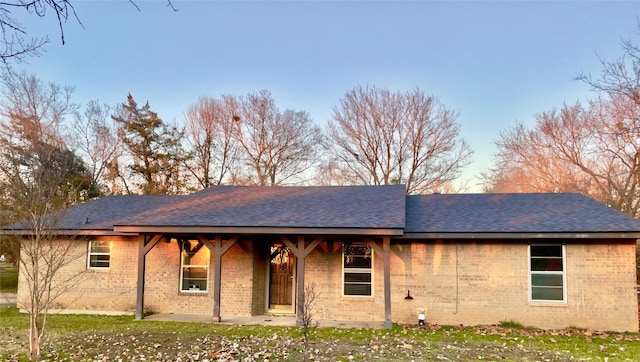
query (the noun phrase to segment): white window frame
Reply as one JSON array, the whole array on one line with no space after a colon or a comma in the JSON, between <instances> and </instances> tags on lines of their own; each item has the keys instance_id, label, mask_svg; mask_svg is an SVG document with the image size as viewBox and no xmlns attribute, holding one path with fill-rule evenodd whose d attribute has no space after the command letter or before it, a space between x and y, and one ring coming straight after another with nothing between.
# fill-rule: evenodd
<instances>
[{"instance_id":1,"label":"white window frame","mask_svg":"<svg viewBox=\"0 0 640 362\"><path fill-rule=\"evenodd\" d=\"M186 252L181 244L180 265L180 280L179 291L182 293L208 293L209 279L210 267L209 269L211 259L209 249L203 244L197 252L198 253L203 252L208 253L207 264L184 264L184 254ZM184 289L184 271L188 268L204 268L206 276L204 285L204 289L188 287L187 289ZM194 240L186 240L183 242L190 242ZM200 241L197 242L201 243Z\"/></svg>"},{"instance_id":2,"label":"white window frame","mask_svg":"<svg viewBox=\"0 0 640 362\"><path fill-rule=\"evenodd\" d=\"M342 266L341 296L351 298L374 298L374 251L372 247L367 244L355 243L343 243L341 264ZM365 246L370 248L371 252L371 268L345 268L345 253L346 247L351 245L358 246ZM366 284L370 285L370 295L346 294L345 291L345 283L358 284ZM348 273L366 273L370 274L370 282L366 283L346 282L345 275Z\"/></svg>"},{"instance_id":3,"label":"white window frame","mask_svg":"<svg viewBox=\"0 0 640 362\"><path fill-rule=\"evenodd\" d=\"M529 295L529 302L534 303L543 303L566 304L567 300L566 259L566 244L531 244L528 248L528 261ZM562 258L562 271L532 271L532 255L531 251L532 247L550 247L548 246L556 247L560 246L562 253L561 260ZM533 275L562 275L562 300L534 299L533 296Z\"/></svg>"},{"instance_id":4,"label":"white window frame","mask_svg":"<svg viewBox=\"0 0 640 362\"><path fill-rule=\"evenodd\" d=\"M89 240L88 244L87 263L87 269L96 270L109 270L111 265L111 255L112 243L111 241L97 240ZM108 258L108 266L92 266L92 256L102 256L107 254ZM94 243L106 243L109 248L109 252L98 252L93 250Z\"/></svg>"}]
</instances>

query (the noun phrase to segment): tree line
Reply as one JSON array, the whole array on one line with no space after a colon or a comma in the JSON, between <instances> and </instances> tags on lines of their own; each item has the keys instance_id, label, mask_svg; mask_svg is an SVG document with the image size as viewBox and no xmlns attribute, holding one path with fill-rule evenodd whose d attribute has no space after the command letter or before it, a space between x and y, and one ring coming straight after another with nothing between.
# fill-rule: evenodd
<instances>
[{"instance_id":1,"label":"tree line","mask_svg":"<svg viewBox=\"0 0 640 362\"><path fill-rule=\"evenodd\" d=\"M459 114L418 88L407 91L393 91L387 88L359 85L348 91L336 105L325 127L320 128L306 111L279 108L270 92L265 90L243 95L204 96L186 107L181 125L164 122L148 103L139 104L130 93L122 104L108 105L93 100L83 107L73 102L73 88L45 82L33 75L6 70L0 79L0 190L4 207L1 215L13 215L11 207L26 188L41 184L46 177L61 206L108 194L183 194L214 185L301 185L405 184L409 193L451 192L457 190L452 185L470 161L472 150L460 135ZM576 78L594 88L594 98L535 114L536 124L530 129L519 123L503 131L494 142L498 150L491 166L482 174L484 192L582 192L634 217L640 213L640 83L640 49L626 40L621 58L610 60L601 59L602 71L600 75L582 74Z\"/></svg>"},{"instance_id":2,"label":"tree line","mask_svg":"<svg viewBox=\"0 0 640 362\"><path fill-rule=\"evenodd\" d=\"M83 109L71 101L73 89L43 82L32 75L10 73L9 61L21 62L26 56L38 56L48 39L28 38L27 31L13 14L25 11L43 18L49 13L57 18L61 40L64 45L64 24L69 20L80 21L70 0L37 0L28 2L10 1L1 6L0 22L2 29L0 60L7 66L1 80L1 145L0 195L5 205L19 193L15 188L37 183L44 169L60 180L57 192L65 194L66 204L102 195L125 193L184 193L217 184L250 185L320 184L377 184L404 183L410 193L456 191L452 183L469 163L472 151L459 134L458 114L442 105L437 98L418 89L405 92L359 85L347 93L335 107L326 128L316 127L307 112L278 108L267 90L245 95L224 95L218 98L204 96L186 109L183 126L167 124L151 108L148 102L139 107L131 94L120 105L105 105L93 100ZM534 116L536 123L531 129L519 122L500 133L494 142L498 150L491 165L482 174L484 192L581 192L632 216L640 217L640 127L637 114L640 101L640 48L630 41L622 41L622 56L613 60L601 59L602 69L600 75L581 74L576 79L593 87L595 96L590 99L542 111ZM169 0L168 9L177 10ZM0 217L11 212L3 210ZM135 1L130 4L140 10Z\"/></svg>"},{"instance_id":3,"label":"tree line","mask_svg":"<svg viewBox=\"0 0 640 362\"><path fill-rule=\"evenodd\" d=\"M535 114L535 126L529 129L520 122L501 133L495 143L498 149L493 166L484 173L485 192L580 192L636 218L640 217L640 49L630 41L623 41L622 45L623 55L613 60L601 59L602 72L598 75L580 74L576 79L586 83L594 90L595 96L582 102L567 104Z\"/></svg>"},{"instance_id":4,"label":"tree line","mask_svg":"<svg viewBox=\"0 0 640 362\"><path fill-rule=\"evenodd\" d=\"M76 193L67 195L70 203L110 194L183 194L214 185L365 184L406 184L410 193L438 191L457 178L470 159L471 149L459 134L458 114L446 108L437 98L417 89L405 92L393 92L384 88L358 86L346 93L325 129L321 129L306 111L279 108L270 92L266 90L239 96L202 97L186 108L183 125L166 123L151 107L149 102L139 104L130 93L122 104L111 106L92 101L83 109L72 101L73 89L43 82L34 75L6 72L0 82L0 155L0 184L5 198L15 198L11 185L29 185L40 172L57 179L58 186L68 185Z\"/></svg>"}]
</instances>

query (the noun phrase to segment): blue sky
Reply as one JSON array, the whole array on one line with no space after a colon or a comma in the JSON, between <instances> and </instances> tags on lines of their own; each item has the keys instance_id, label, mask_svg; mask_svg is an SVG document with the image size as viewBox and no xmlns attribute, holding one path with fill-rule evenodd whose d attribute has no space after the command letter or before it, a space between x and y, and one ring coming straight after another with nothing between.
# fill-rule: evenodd
<instances>
[{"instance_id":1,"label":"blue sky","mask_svg":"<svg viewBox=\"0 0 640 362\"><path fill-rule=\"evenodd\" d=\"M536 113L592 96L589 87L573 79L581 72L599 74L601 68L598 55L611 60L621 55L620 40L629 39L640 44L639 28L640 2L604 1L534 1L449 1L445 2L425 1L174 1L177 13L168 8L165 1L136 1L140 12L127 1L99 1L77 0L72 2L85 28L70 20L65 26L66 45L61 45L55 18L20 17L32 36L49 35L51 41L44 55L18 67L45 80L76 87L75 101L84 104L93 98L112 105L124 102L129 91L140 104L147 100L164 121L181 121L186 108L201 96L240 95L265 89L271 91L279 107L306 111L322 126L331 116L333 108L344 94L358 84L407 90L417 87L439 98L448 108L458 111L463 136L475 151L472 165L464 173L470 191L480 191L475 176L490 165L495 148L493 142L499 134L517 121L533 126Z\"/></svg>"}]
</instances>

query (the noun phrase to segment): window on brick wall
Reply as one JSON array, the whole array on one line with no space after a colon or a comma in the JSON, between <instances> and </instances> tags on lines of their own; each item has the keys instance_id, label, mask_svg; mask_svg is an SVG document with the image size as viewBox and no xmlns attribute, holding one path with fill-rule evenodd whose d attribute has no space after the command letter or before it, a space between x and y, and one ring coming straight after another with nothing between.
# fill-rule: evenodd
<instances>
[{"instance_id":1,"label":"window on brick wall","mask_svg":"<svg viewBox=\"0 0 640 362\"><path fill-rule=\"evenodd\" d=\"M343 244L343 296L372 296L373 264L373 252L370 246L365 244Z\"/></svg>"},{"instance_id":2,"label":"window on brick wall","mask_svg":"<svg viewBox=\"0 0 640 362\"><path fill-rule=\"evenodd\" d=\"M197 240L183 240L181 243L181 267L180 290L187 292L206 292L208 284L209 271L210 253L208 248L201 242Z\"/></svg>"},{"instance_id":3,"label":"window on brick wall","mask_svg":"<svg viewBox=\"0 0 640 362\"><path fill-rule=\"evenodd\" d=\"M90 269L110 269L110 262L111 250L112 242L108 241L89 241L88 247L87 268Z\"/></svg>"},{"instance_id":4,"label":"window on brick wall","mask_svg":"<svg viewBox=\"0 0 640 362\"><path fill-rule=\"evenodd\" d=\"M566 302L565 245L530 245L529 250L530 292L530 300L538 302Z\"/></svg>"}]
</instances>

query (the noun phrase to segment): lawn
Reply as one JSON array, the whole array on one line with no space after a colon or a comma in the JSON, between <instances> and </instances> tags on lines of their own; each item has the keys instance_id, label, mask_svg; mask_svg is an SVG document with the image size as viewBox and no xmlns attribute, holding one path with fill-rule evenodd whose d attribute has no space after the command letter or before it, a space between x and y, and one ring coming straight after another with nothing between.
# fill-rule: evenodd
<instances>
[{"instance_id":1,"label":"lawn","mask_svg":"<svg viewBox=\"0 0 640 362\"><path fill-rule=\"evenodd\" d=\"M17 289L18 279L18 270L10 264L5 262L4 263L0 262L0 292L5 292L16 293Z\"/></svg>"},{"instance_id":2,"label":"lawn","mask_svg":"<svg viewBox=\"0 0 640 362\"><path fill-rule=\"evenodd\" d=\"M558 331L545 331L520 327L512 323L504 323L500 326L468 327L436 326L412 327L394 326L393 330L316 328L310 331L311 342L305 352L300 328L288 327L238 326L219 324L185 323L149 321L136 321L130 316L51 315L49 321L49 328L42 351L42 359L50 361L263 361L287 360L296 361L307 359L317 361L378 361L447 360L453 361L478 360L541 361L635 361L640 355L640 338L639 334L605 333L574 329ZM20 313L14 307L0 307L0 361L26 361L28 316Z\"/></svg>"}]
</instances>

